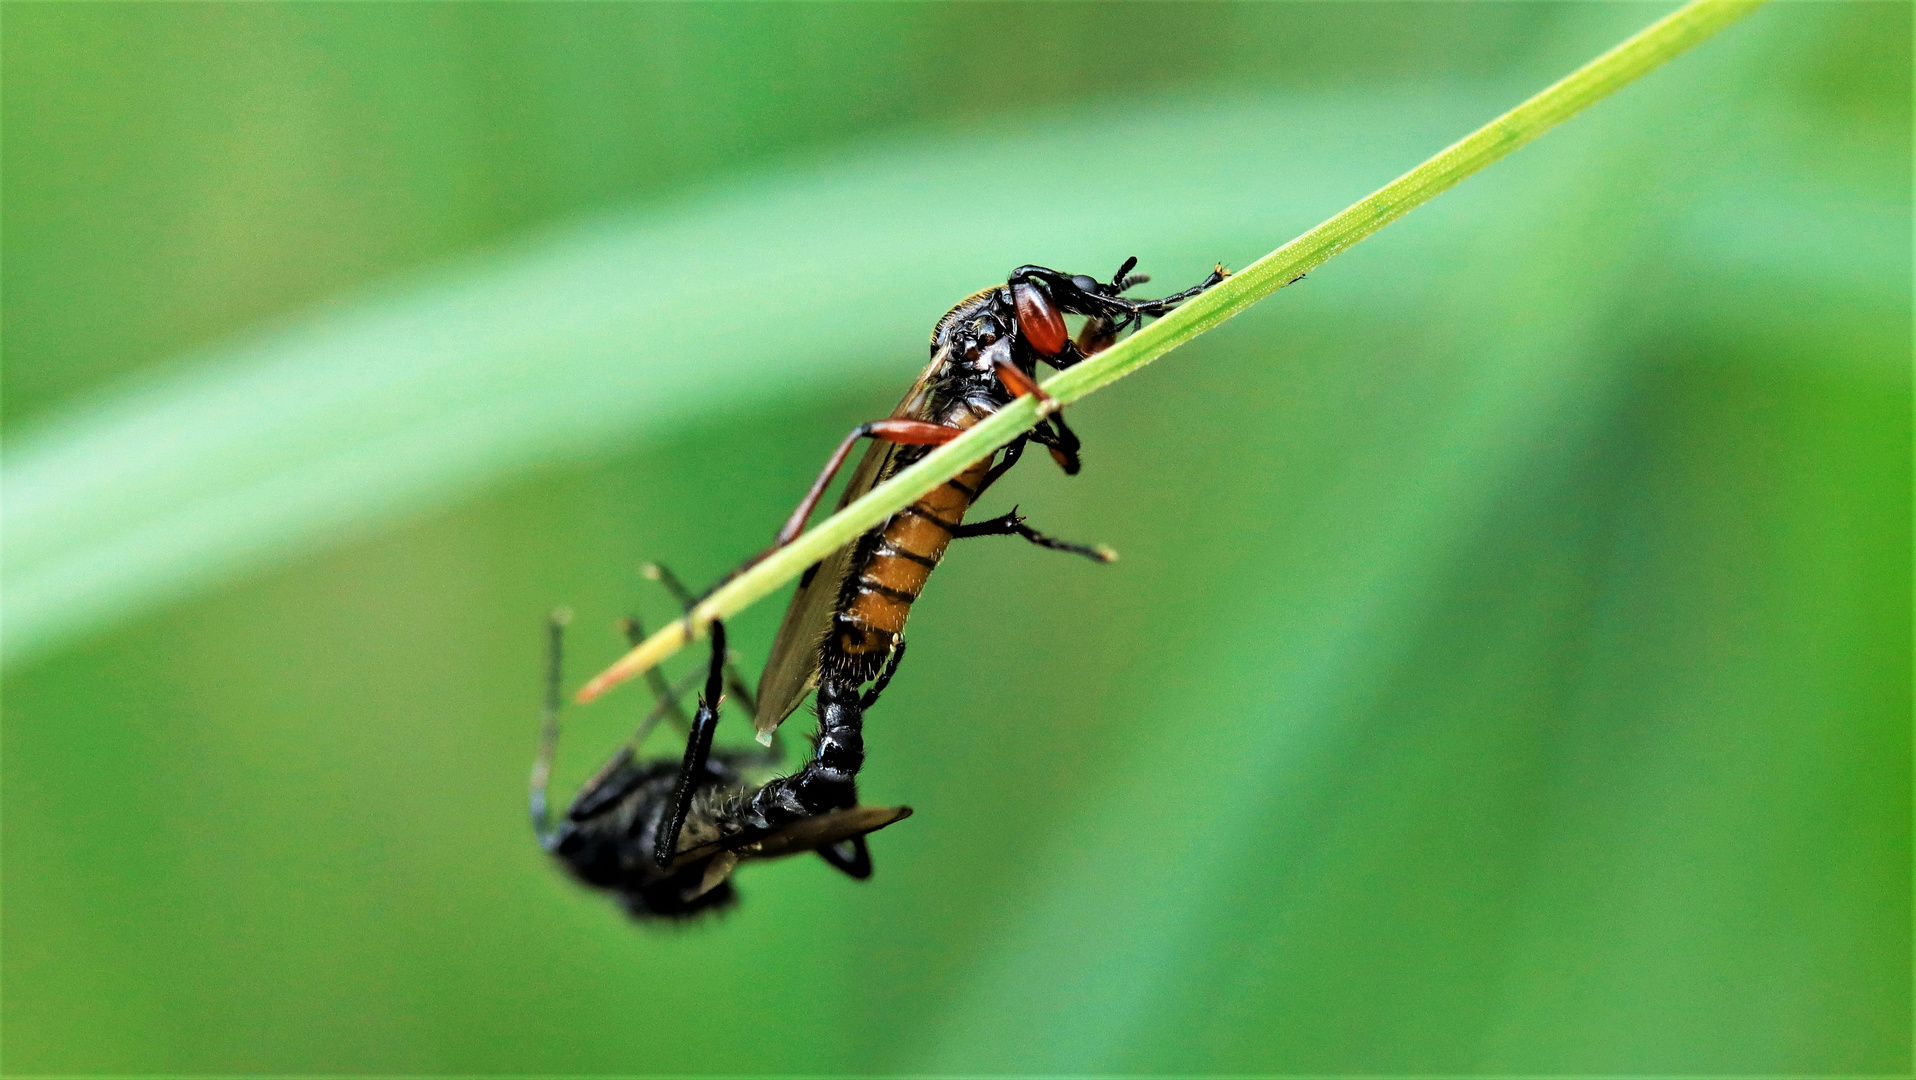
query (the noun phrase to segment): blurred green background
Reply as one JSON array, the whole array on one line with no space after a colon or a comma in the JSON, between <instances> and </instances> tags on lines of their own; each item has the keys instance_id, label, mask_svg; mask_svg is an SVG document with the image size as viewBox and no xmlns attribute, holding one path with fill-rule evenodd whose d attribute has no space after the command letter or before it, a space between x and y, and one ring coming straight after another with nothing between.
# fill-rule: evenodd
<instances>
[{"instance_id":1,"label":"blurred green background","mask_svg":"<svg viewBox=\"0 0 1916 1080\"><path fill-rule=\"evenodd\" d=\"M811 858L747 868L737 912L675 932L633 925L543 860L523 819L546 610L574 606L572 681L616 655L615 616L671 610L635 573L650 558L705 581L762 544L845 428L890 409L948 304L1027 260L1104 274L1131 253L1168 289L1259 256L1665 12L1656 5L1295 3L1260 5L19 5L3 11L5 368L4 1065L8 1072L1238 1072L1906 1072L1910 1067L1910 6L1776 3L1144 373L1073 408L1088 465L1067 482L1039 455L986 502L1124 555L1103 569L1003 540L955 548L911 623L912 657L870 722L865 798L918 810L875 841L876 879L854 885ZM566 795L621 739L644 700L632 689L568 714L559 785ZM748 664L762 659L781 605L767 602L732 624Z\"/></svg>"}]
</instances>

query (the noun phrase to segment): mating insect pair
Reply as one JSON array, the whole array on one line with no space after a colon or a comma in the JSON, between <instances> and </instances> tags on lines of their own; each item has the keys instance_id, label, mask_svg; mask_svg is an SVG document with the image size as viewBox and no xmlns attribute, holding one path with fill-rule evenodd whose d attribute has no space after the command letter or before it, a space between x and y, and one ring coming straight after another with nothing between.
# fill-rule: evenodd
<instances>
[{"instance_id":1,"label":"mating insect pair","mask_svg":"<svg viewBox=\"0 0 1916 1080\"><path fill-rule=\"evenodd\" d=\"M1199 294L1227 276L1221 266L1197 286L1157 300L1131 301L1120 294L1149 279L1132 273L1133 257L1107 282L1030 265L1017 268L1004 283L968 296L944 315L932 331L930 361L889 418L861 424L846 437L760 559L797 538L858 439L873 440L840 496L841 507L1024 394L1040 398L1041 416L1034 428L807 570L784 616L755 696L733 675L729 680L765 743L814 689L819 723L814 756L799 772L748 788L745 773L771 763L761 757L710 749L726 667L723 627L712 623L713 654L683 760L639 763L630 745L589 781L556 829L545 824L544 787L556 730L558 627L554 624L546 744L534 772L533 815L543 845L587 883L616 892L635 914L685 915L730 902L730 872L742 860L813 850L855 878L871 873L864 835L908 815L910 809L858 807L854 780L862 762L862 720L903 660L905 619L953 538L1015 535L1045 547L1110 562L1109 551L1052 539L1030 527L1016 511L966 526L962 516L1017 461L1030 441L1045 446L1068 475L1079 471L1079 441L1035 379L1039 362L1063 370L1113 344L1119 335ZM675 701L662 676L649 673L662 710ZM1085 319L1074 340L1064 320L1068 314Z\"/></svg>"}]
</instances>

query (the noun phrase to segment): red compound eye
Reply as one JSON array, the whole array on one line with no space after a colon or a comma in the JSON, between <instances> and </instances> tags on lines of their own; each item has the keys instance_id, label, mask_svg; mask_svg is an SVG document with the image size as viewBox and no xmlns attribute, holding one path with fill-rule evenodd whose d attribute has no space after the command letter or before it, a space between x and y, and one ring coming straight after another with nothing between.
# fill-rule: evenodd
<instances>
[{"instance_id":1,"label":"red compound eye","mask_svg":"<svg viewBox=\"0 0 1916 1080\"><path fill-rule=\"evenodd\" d=\"M1025 338L1036 352L1044 356L1055 356L1063 350L1068 340L1067 330L1063 318L1045 295L1029 283L1021 282L1013 285L1013 295L1018 322Z\"/></svg>"}]
</instances>

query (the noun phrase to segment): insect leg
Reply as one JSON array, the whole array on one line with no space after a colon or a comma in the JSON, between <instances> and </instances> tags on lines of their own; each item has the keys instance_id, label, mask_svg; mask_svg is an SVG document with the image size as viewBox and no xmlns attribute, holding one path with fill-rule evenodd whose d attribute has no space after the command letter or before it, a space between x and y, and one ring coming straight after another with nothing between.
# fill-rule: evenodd
<instances>
[{"instance_id":1,"label":"insect leg","mask_svg":"<svg viewBox=\"0 0 1916 1080\"><path fill-rule=\"evenodd\" d=\"M830 865L856 880L866 880L872 875L873 867L865 836L861 835L817 849L820 856Z\"/></svg>"},{"instance_id":2,"label":"insect leg","mask_svg":"<svg viewBox=\"0 0 1916 1080\"><path fill-rule=\"evenodd\" d=\"M756 561L793 541L801 533L824 492L858 440L868 437L905 445L938 445L952 440L962 433L962 429L916 420L894 418L863 423L849 433L834 453L802 501L775 537L772 547L751 561Z\"/></svg>"},{"instance_id":3,"label":"insect leg","mask_svg":"<svg viewBox=\"0 0 1916 1080\"><path fill-rule=\"evenodd\" d=\"M892 679L902 661L906 644L905 640L900 636L885 667L872 686L865 693L860 700L860 711L867 711L872 708Z\"/></svg>"},{"instance_id":4,"label":"insect leg","mask_svg":"<svg viewBox=\"0 0 1916 1080\"><path fill-rule=\"evenodd\" d=\"M996 518L963 525L953 534L953 539L989 536L1020 536L1041 547L1080 555L1098 562L1107 563L1115 561L1116 553L1101 545L1088 546L1058 540L1041 533L1025 524L1025 519L1014 509Z\"/></svg>"},{"instance_id":5,"label":"insect leg","mask_svg":"<svg viewBox=\"0 0 1916 1080\"><path fill-rule=\"evenodd\" d=\"M698 600L675 574L662 564L649 562L641 569L644 576L660 582L689 615ZM747 685L737 667L732 655L727 652L724 671L728 691L740 701L748 714L755 714L757 710L755 695Z\"/></svg>"},{"instance_id":6,"label":"insect leg","mask_svg":"<svg viewBox=\"0 0 1916 1080\"><path fill-rule=\"evenodd\" d=\"M1048 448L1057 462L1067 475L1074 475L1082 468L1078 453L1081 444L1059 414L1062 405L1047 393L1029 376L1012 364L1000 361L995 368L1000 381L1015 397L1029 395L1036 397L1040 403L1040 420L1030 437Z\"/></svg>"},{"instance_id":7,"label":"insect leg","mask_svg":"<svg viewBox=\"0 0 1916 1080\"><path fill-rule=\"evenodd\" d=\"M722 622L715 620L711 623L712 651L705 692L700 698L673 798L670 817L664 822L655 842L655 861L661 868L669 864L676 850L679 837L698 787L697 782L705 772L719 713L719 706L722 693L722 671L725 652L725 636Z\"/></svg>"},{"instance_id":8,"label":"insect leg","mask_svg":"<svg viewBox=\"0 0 1916 1080\"><path fill-rule=\"evenodd\" d=\"M696 688L699 679L703 677L703 672L695 670L683 676L676 685L668 687L669 698L656 702L651 710L646 713L636 728L627 745L630 750L636 752L659 724L667 717L669 707L676 707L679 700ZM692 723L680 717L677 725L689 735Z\"/></svg>"},{"instance_id":9,"label":"insect leg","mask_svg":"<svg viewBox=\"0 0 1916 1080\"><path fill-rule=\"evenodd\" d=\"M551 850L558 836L550 822L547 801L547 790L559 735L559 715L561 699L563 632L571 613L561 609L552 613L548 621L548 661L540 747L532 770L529 787L529 811L536 839L543 849Z\"/></svg>"},{"instance_id":10,"label":"insect leg","mask_svg":"<svg viewBox=\"0 0 1916 1080\"><path fill-rule=\"evenodd\" d=\"M1063 406L1035 382L1033 378L1008 361L999 360L994 369L999 380L1014 397L1033 396L1038 400L1041 419L1054 413Z\"/></svg>"},{"instance_id":11,"label":"insect leg","mask_svg":"<svg viewBox=\"0 0 1916 1080\"><path fill-rule=\"evenodd\" d=\"M1134 314L1152 317L1160 316L1223 281L1231 273L1219 263L1208 277L1198 284L1181 292L1155 300L1138 303L1125 302Z\"/></svg>"},{"instance_id":12,"label":"insect leg","mask_svg":"<svg viewBox=\"0 0 1916 1080\"><path fill-rule=\"evenodd\" d=\"M644 576L660 582L688 614L698 600L672 571L661 563L648 563L641 569ZM736 664L732 654L728 649L725 659L724 673L728 692L740 701L749 717L757 712L756 696L746 683ZM771 742L753 757L763 765L772 765L784 759L784 753L779 729L774 729Z\"/></svg>"},{"instance_id":13,"label":"insect leg","mask_svg":"<svg viewBox=\"0 0 1916 1080\"><path fill-rule=\"evenodd\" d=\"M644 674L656 702L655 706L641 722L633 737L631 745L636 749L662 719L670 718L680 730L690 732L690 723L679 701L680 691L669 685L661 669L654 667ZM647 638L642 624L636 616L628 616L621 620L621 628L630 645L635 648Z\"/></svg>"},{"instance_id":14,"label":"insect leg","mask_svg":"<svg viewBox=\"0 0 1916 1080\"><path fill-rule=\"evenodd\" d=\"M1076 434L1064 424L1061 414L1053 414L1033 430L1030 438L1047 448L1053 458L1067 475L1076 475L1081 469L1081 460L1079 456L1081 445Z\"/></svg>"},{"instance_id":15,"label":"insect leg","mask_svg":"<svg viewBox=\"0 0 1916 1080\"><path fill-rule=\"evenodd\" d=\"M1004 456L988 470L973 497L974 503L1003 475L1013 467L1021 457L1023 451L1031 436L1027 433L1022 435L1006 446Z\"/></svg>"},{"instance_id":16,"label":"insect leg","mask_svg":"<svg viewBox=\"0 0 1916 1080\"><path fill-rule=\"evenodd\" d=\"M1179 293L1149 301L1130 301L1119 296L1125 289L1149 279L1143 276L1129 274L1129 268L1135 265L1135 260L1129 260L1110 284L1095 283L1088 278L1076 279L1049 268L1032 265L1023 266L1012 272L1011 281L1035 280L1044 282L1061 310L1087 316L1108 316L1121 331L1126 323L1133 325L1138 318L1160 316L1225 279L1230 273L1221 264L1201 283ZM1091 282L1090 288L1080 282Z\"/></svg>"},{"instance_id":17,"label":"insect leg","mask_svg":"<svg viewBox=\"0 0 1916 1080\"><path fill-rule=\"evenodd\" d=\"M1070 362L1074 363L1104 350L1114 344L1122 328L1110 315L1095 314L1088 317L1075 341L1075 349L1066 351L1076 354ZM1138 259L1133 255L1125 261L1109 283L1100 290L1107 296L1116 298L1129 288L1150 281L1150 275L1130 273Z\"/></svg>"},{"instance_id":18,"label":"insect leg","mask_svg":"<svg viewBox=\"0 0 1916 1080\"><path fill-rule=\"evenodd\" d=\"M1109 284L1101 285L1094 291L1079 289L1073 282L1060 299L1064 309L1088 316L1076 339L1054 355L1040 358L1059 370L1064 370L1112 346L1121 334L1140 325L1146 317L1159 317L1218 283L1229 274L1220 264L1202 283L1180 293L1150 301L1128 301L1119 295L1127 289L1150 281L1149 275L1128 273L1135 262L1134 258L1128 260ZM1052 288L1059 288L1060 282L1052 282Z\"/></svg>"}]
</instances>

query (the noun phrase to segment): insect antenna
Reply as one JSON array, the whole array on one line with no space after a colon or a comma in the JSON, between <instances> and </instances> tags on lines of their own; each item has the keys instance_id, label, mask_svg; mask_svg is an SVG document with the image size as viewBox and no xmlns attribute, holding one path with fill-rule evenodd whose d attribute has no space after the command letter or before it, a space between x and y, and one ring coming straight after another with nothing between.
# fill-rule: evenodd
<instances>
[{"instance_id":1,"label":"insect antenna","mask_svg":"<svg viewBox=\"0 0 1916 1080\"><path fill-rule=\"evenodd\" d=\"M1135 255L1127 259L1112 278L1107 290L1108 295L1117 296L1132 287L1151 281L1150 275L1146 274L1131 275L1130 271L1136 266L1138 259Z\"/></svg>"},{"instance_id":2,"label":"insect antenna","mask_svg":"<svg viewBox=\"0 0 1916 1080\"><path fill-rule=\"evenodd\" d=\"M540 749L535 759L529 786L529 811L536 838L542 847L551 850L556 840L556 832L550 824L547 800L547 790L559 735L559 714L561 697L563 638L564 628L572 616L568 609L560 608L551 613L548 620L548 662Z\"/></svg>"}]
</instances>

